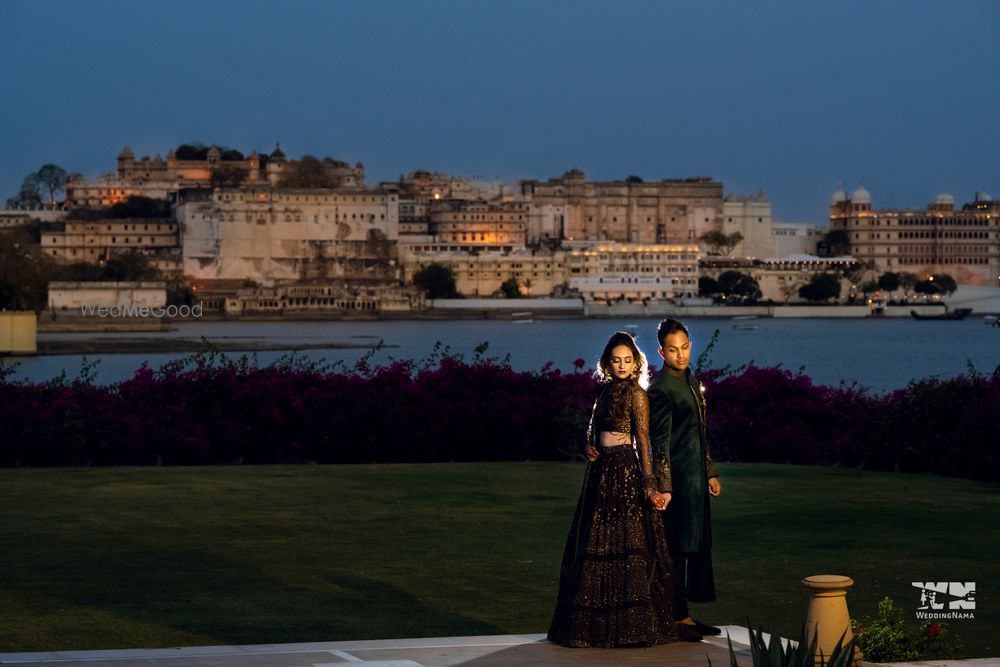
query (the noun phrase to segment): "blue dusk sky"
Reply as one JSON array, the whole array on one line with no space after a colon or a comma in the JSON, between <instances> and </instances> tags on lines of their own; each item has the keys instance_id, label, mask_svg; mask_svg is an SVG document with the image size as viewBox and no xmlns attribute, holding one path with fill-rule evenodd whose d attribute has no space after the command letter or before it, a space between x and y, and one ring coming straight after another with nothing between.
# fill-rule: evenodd
<instances>
[{"instance_id":1,"label":"blue dusk sky","mask_svg":"<svg viewBox=\"0 0 1000 667\"><path fill-rule=\"evenodd\" d=\"M799 1L615 2L522 0L393 2L285 1L72 2L3 0L0 4L0 202L16 193L23 176L50 161L90 177L114 170L116 153L127 144L141 157L194 141L269 152L277 140L290 158L311 154L364 163L371 184L420 168L491 180L546 179L578 166L591 179L714 177L732 194L767 192L779 221L825 223L829 196L841 182L849 191L864 183L878 207L922 207L946 191L962 204L982 189L1000 197L1000 2L993 0L946 2L866 0L838 2Z\"/></svg>"}]
</instances>

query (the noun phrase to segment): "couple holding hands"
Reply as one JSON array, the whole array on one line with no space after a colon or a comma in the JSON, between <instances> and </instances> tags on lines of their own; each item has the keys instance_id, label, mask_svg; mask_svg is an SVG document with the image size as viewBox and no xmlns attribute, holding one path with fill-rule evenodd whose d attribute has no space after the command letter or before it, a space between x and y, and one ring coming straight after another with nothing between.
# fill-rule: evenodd
<instances>
[{"instance_id":1,"label":"couple holding hands","mask_svg":"<svg viewBox=\"0 0 1000 667\"><path fill-rule=\"evenodd\" d=\"M551 641L571 647L610 647L700 640L706 635L718 635L721 630L691 618L687 602L707 602L716 599L711 557L710 496L720 496L721 487L707 443L704 391L689 368L692 344L686 326L674 318L660 321L656 335L664 367L649 381L646 360L631 334L617 331L608 341L598 363L599 392L592 412L584 456L590 461L563 556L557 606L547 635Z\"/></svg>"}]
</instances>

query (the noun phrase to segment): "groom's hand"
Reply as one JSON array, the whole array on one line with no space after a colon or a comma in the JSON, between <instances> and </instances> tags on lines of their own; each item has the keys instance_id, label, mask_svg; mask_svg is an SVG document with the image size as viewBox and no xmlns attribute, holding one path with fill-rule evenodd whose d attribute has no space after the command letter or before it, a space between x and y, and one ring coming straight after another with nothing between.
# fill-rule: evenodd
<instances>
[{"instance_id":1,"label":"groom's hand","mask_svg":"<svg viewBox=\"0 0 1000 667\"><path fill-rule=\"evenodd\" d=\"M668 493L661 493L657 492L650 495L650 501L655 510L664 511L672 498L672 494Z\"/></svg>"}]
</instances>

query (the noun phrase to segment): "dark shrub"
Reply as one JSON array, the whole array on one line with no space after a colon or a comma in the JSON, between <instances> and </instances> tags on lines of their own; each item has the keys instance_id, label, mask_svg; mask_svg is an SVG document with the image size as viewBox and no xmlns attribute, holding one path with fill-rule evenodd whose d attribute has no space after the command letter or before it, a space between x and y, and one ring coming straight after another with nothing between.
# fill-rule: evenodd
<instances>
[{"instance_id":1,"label":"dark shrub","mask_svg":"<svg viewBox=\"0 0 1000 667\"><path fill-rule=\"evenodd\" d=\"M140 368L131 379L111 386L94 386L90 367L75 382L61 378L45 383L11 382L9 369L0 368L0 466L176 465L315 462L331 463L566 459L579 453L597 387L578 361L570 374L546 366L536 372L515 372L507 362L483 358L483 345L471 362L439 350L424 362L398 361L372 368L365 359L352 368L318 364L291 357L263 368L247 357L231 359L208 352L158 369ZM750 366L738 373L707 370L700 375L707 391L709 437L716 460L836 465L943 474L1000 481L1000 376L974 374L947 380L923 380L881 397L854 386L815 386L809 377L781 369Z\"/></svg>"}]
</instances>

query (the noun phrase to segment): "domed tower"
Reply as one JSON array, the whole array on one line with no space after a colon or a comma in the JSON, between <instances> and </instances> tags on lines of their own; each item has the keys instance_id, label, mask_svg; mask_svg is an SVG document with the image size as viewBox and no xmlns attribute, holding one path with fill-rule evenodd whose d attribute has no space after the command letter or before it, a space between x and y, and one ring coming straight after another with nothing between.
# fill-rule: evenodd
<instances>
[{"instance_id":1,"label":"domed tower","mask_svg":"<svg viewBox=\"0 0 1000 667\"><path fill-rule=\"evenodd\" d=\"M976 191L973 204L964 206L963 208L971 208L975 210L983 210L1000 211L1000 202L994 202L993 198L988 192L982 191Z\"/></svg>"},{"instance_id":2,"label":"domed tower","mask_svg":"<svg viewBox=\"0 0 1000 667\"><path fill-rule=\"evenodd\" d=\"M272 185L278 185L285 172L287 163L283 152L280 148L280 143L276 141L276 147L269 156L266 166L267 178L268 182Z\"/></svg>"},{"instance_id":3,"label":"domed tower","mask_svg":"<svg viewBox=\"0 0 1000 667\"><path fill-rule=\"evenodd\" d=\"M867 189L862 184L851 194L850 201L852 212L870 211L872 206L872 200L871 195Z\"/></svg>"},{"instance_id":4,"label":"domed tower","mask_svg":"<svg viewBox=\"0 0 1000 667\"><path fill-rule=\"evenodd\" d=\"M207 153L207 157L208 167L213 168L218 167L221 161L221 153L220 149L216 146L212 146Z\"/></svg>"},{"instance_id":5,"label":"domed tower","mask_svg":"<svg viewBox=\"0 0 1000 667\"><path fill-rule=\"evenodd\" d=\"M935 198L935 202L930 208L933 210L941 212L950 212L954 210L954 198L951 194L945 193L941 193Z\"/></svg>"},{"instance_id":6,"label":"domed tower","mask_svg":"<svg viewBox=\"0 0 1000 667\"><path fill-rule=\"evenodd\" d=\"M832 194L829 204L830 212L831 216L845 214L848 212L849 200L847 192L844 189L842 185L838 185L838 189Z\"/></svg>"}]
</instances>

